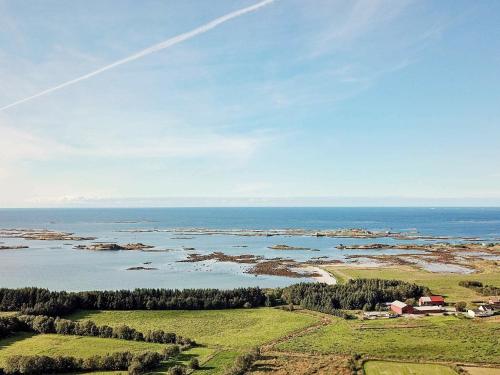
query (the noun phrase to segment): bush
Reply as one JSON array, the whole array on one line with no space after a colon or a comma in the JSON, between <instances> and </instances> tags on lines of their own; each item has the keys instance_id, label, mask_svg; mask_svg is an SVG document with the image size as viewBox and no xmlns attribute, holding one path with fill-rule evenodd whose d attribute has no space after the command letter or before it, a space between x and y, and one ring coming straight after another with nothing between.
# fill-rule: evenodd
<instances>
[{"instance_id":1,"label":"bush","mask_svg":"<svg viewBox=\"0 0 500 375\"><path fill-rule=\"evenodd\" d=\"M194 358L190 360L189 364L189 368L193 369L195 370L200 368L199 362L197 358Z\"/></svg>"},{"instance_id":2,"label":"bush","mask_svg":"<svg viewBox=\"0 0 500 375\"><path fill-rule=\"evenodd\" d=\"M162 354L165 360L178 356L180 353L180 347L177 345L171 345L173 346L168 346L163 349Z\"/></svg>"},{"instance_id":3,"label":"bush","mask_svg":"<svg viewBox=\"0 0 500 375\"><path fill-rule=\"evenodd\" d=\"M245 354L241 355L236 358L235 362L232 367L228 369L225 373L225 375L242 375L249 370L252 366L254 362L260 358L260 349L257 347Z\"/></svg>"},{"instance_id":4,"label":"bush","mask_svg":"<svg viewBox=\"0 0 500 375\"><path fill-rule=\"evenodd\" d=\"M0 317L0 339L2 339L20 331L29 331L29 327L28 327L16 317L12 316L13 317Z\"/></svg>"},{"instance_id":5,"label":"bush","mask_svg":"<svg viewBox=\"0 0 500 375\"><path fill-rule=\"evenodd\" d=\"M133 357L128 367L128 373L132 375L141 374L149 371L159 366L162 356L155 352L146 352L141 354L140 354Z\"/></svg>"},{"instance_id":6,"label":"bush","mask_svg":"<svg viewBox=\"0 0 500 375\"><path fill-rule=\"evenodd\" d=\"M466 311L467 305L467 303L463 301L460 301L455 303L455 307L456 311L461 312L462 312Z\"/></svg>"},{"instance_id":7,"label":"bush","mask_svg":"<svg viewBox=\"0 0 500 375\"><path fill-rule=\"evenodd\" d=\"M168 374L171 375L184 375L186 374L186 370L184 366L178 365L172 366L169 370Z\"/></svg>"}]
</instances>

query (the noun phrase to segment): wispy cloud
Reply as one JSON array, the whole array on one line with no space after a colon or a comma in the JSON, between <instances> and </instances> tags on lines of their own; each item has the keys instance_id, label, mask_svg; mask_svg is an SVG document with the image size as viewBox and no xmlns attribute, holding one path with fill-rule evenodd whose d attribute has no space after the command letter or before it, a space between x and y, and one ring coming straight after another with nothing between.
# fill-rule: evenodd
<instances>
[{"instance_id":1,"label":"wispy cloud","mask_svg":"<svg viewBox=\"0 0 500 375\"><path fill-rule=\"evenodd\" d=\"M395 18L405 9L411 4L412 0L357 0L353 2L349 2L350 6L345 15L334 20L329 28L325 29L321 36L312 44L311 57L316 57L327 51L331 51L332 47L338 47L351 42L355 39L363 36L372 31L376 26L384 24Z\"/></svg>"},{"instance_id":2,"label":"wispy cloud","mask_svg":"<svg viewBox=\"0 0 500 375\"><path fill-rule=\"evenodd\" d=\"M266 136L258 134L240 135L231 135L209 134L205 133L196 135L186 136L173 135L144 139L133 142L110 141L105 143L101 142L87 145L83 148L74 148L74 153L97 157L134 158L197 158L205 156L209 156L216 159L223 158L246 158L251 156L260 147L271 139Z\"/></svg>"},{"instance_id":3,"label":"wispy cloud","mask_svg":"<svg viewBox=\"0 0 500 375\"><path fill-rule=\"evenodd\" d=\"M47 89L35 94L1 107L0 112L10 108L61 89L88 79L95 76L122 65L144 57L153 53L163 50L190 39L196 36L207 32L219 26L224 23L248 13L253 12L275 1L273 0L265 0L258 3L224 15L190 31L178 35L143 50L84 75Z\"/></svg>"},{"instance_id":4,"label":"wispy cloud","mask_svg":"<svg viewBox=\"0 0 500 375\"><path fill-rule=\"evenodd\" d=\"M5 161L26 160L33 161L43 159L75 157L120 158L194 158L208 156L216 159L225 158L247 158L253 155L258 149L271 141L274 136L266 132L261 132L249 134L227 135L206 132L188 135L173 134L169 136L163 135L159 137L155 136L139 139L100 139L90 143L74 145L65 144L51 139L37 136L30 132L20 130L0 124L0 159Z\"/></svg>"}]
</instances>

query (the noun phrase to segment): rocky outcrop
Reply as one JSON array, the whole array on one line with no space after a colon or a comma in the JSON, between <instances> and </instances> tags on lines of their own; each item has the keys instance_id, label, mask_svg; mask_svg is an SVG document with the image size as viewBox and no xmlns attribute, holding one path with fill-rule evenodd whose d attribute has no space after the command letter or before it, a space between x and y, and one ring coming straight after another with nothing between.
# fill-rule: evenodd
<instances>
[{"instance_id":1,"label":"rocky outcrop","mask_svg":"<svg viewBox=\"0 0 500 375\"><path fill-rule=\"evenodd\" d=\"M89 237L77 236L73 233L53 231L54 230L40 229L0 229L0 237L7 238L22 238L28 240L60 241L73 241L94 240L97 238L93 237Z\"/></svg>"},{"instance_id":2,"label":"rocky outcrop","mask_svg":"<svg viewBox=\"0 0 500 375\"><path fill-rule=\"evenodd\" d=\"M19 245L20 246L8 245L3 245L5 246L0 246L0 250L7 250L24 249L29 248L29 246L25 246Z\"/></svg>"},{"instance_id":3,"label":"rocky outcrop","mask_svg":"<svg viewBox=\"0 0 500 375\"><path fill-rule=\"evenodd\" d=\"M154 248L154 246L142 244L143 243L132 243L121 245L114 243L96 243L88 245L79 245L75 246L75 249L87 250L96 251L111 251L132 250L143 251Z\"/></svg>"},{"instance_id":4,"label":"rocky outcrop","mask_svg":"<svg viewBox=\"0 0 500 375\"><path fill-rule=\"evenodd\" d=\"M318 251L320 250L305 247L301 247L291 246L283 244L278 244L280 245L273 245L268 247L269 249L276 250L301 250L314 251Z\"/></svg>"},{"instance_id":5,"label":"rocky outcrop","mask_svg":"<svg viewBox=\"0 0 500 375\"><path fill-rule=\"evenodd\" d=\"M159 269L152 267L146 267L138 266L136 267L130 267L125 270L131 271L142 270L150 271L157 270Z\"/></svg>"}]
</instances>

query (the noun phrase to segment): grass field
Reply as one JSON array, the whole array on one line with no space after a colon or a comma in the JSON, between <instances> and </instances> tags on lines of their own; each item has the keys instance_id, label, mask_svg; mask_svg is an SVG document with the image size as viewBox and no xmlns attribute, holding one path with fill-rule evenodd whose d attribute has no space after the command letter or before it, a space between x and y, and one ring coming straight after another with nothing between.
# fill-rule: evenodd
<instances>
[{"instance_id":1,"label":"grass field","mask_svg":"<svg viewBox=\"0 0 500 375\"><path fill-rule=\"evenodd\" d=\"M72 356L80 358L86 358L95 355L103 355L109 353L127 351L138 353L146 351L160 351L167 345L114 339L107 339L90 337L72 336L67 336L51 334L40 335L22 334L0 341L0 367L2 367L6 358L9 356L17 354L29 355L66 356ZM184 352L174 361L165 361L157 373L162 374L166 373L167 369L174 364L181 363L187 365L190 359L196 357L201 362L205 361L210 355L214 353L214 349L203 347L196 347ZM113 372L91 373L95 375L102 374L110 375L127 373L118 371L119 372Z\"/></svg>"},{"instance_id":2,"label":"grass field","mask_svg":"<svg viewBox=\"0 0 500 375\"><path fill-rule=\"evenodd\" d=\"M366 375L457 375L457 373L449 367L435 364L422 364L398 362L380 361L369 361L364 364L364 368Z\"/></svg>"},{"instance_id":3,"label":"grass field","mask_svg":"<svg viewBox=\"0 0 500 375\"><path fill-rule=\"evenodd\" d=\"M383 358L405 360L452 361L464 361L488 363L500 363L500 326L493 320L473 320L448 316L449 317L424 317L417 319L406 319L402 318L386 320L364 321L348 321L336 318L333 323L307 335L296 337L291 340L281 344L277 348L283 351L313 352L347 354L361 354L377 358Z\"/></svg>"},{"instance_id":4,"label":"grass field","mask_svg":"<svg viewBox=\"0 0 500 375\"><path fill-rule=\"evenodd\" d=\"M254 346L260 345L316 323L319 318L315 315L269 308L250 309L199 311L82 311L71 316L72 319L91 319L99 325L107 324L111 326L126 324L143 332L154 329L161 329L194 339L203 346L197 347L184 352L174 361L165 362L157 374L165 373L168 367L176 363L187 364L191 358L196 357L205 365L196 374L211 375L219 374L231 365L239 354ZM122 351L141 352L147 350L160 350L166 345L122 340L75 336L22 334L0 341L0 367L7 356L15 354L36 355L69 355L82 358L114 352ZM100 374L112 375L125 374L125 372L108 372Z\"/></svg>"},{"instance_id":5,"label":"grass field","mask_svg":"<svg viewBox=\"0 0 500 375\"><path fill-rule=\"evenodd\" d=\"M204 364L200 370L193 372L197 375L216 375L223 373L225 368L231 367L239 353L235 351L225 350L219 352L208 361Z\"/></svg>"},{"instance_id":6,"label":"grass field","mask_svg":"<svg viewBox=\"0 0 500 375\"><path fill-rule=\"evenodd\" d=\"M124 323L142 332L154 329L160 329L173 332L195 340L199 343L213 347L219 347L237 351L245 349L262 344L285 335L290 332L300 329L317 322L317 317L295 312L291 312L270 308L261 308L257 309L210 310L198 311L82 311L71 316L70 319L81 320L89 319L100 325L116 326Z\"/></svg>"},{"instance_id":7,"label":"grass field","mask_svg":"<svg viewBox=\"0 0 500 375\"><path fill-rule=\"evenodd\" d=\"M114 352L128 351L135 352L142 352L147 350L160 351L166 345L113 339L107 339L91 337L71 336L67 336L51 334L41 335L24 334L5 339L0 341L0 366L2 366L6 357L17 354L32 355L46 355L51 356L55 355L72 356L82 358Z\"/></svg>"},{"instance_id":8,"label":"grass field","mask_svg":"<svg viewBox=\"0 0 500 375\"><path fill-rule=\"evenodd\" d=\"M500 273L498 270L488 269L480 273L476 273L468 275L435 273L406 266L376 267L363 268L359 267L349 267L342 265L338 266L332 266L325 268L336 277L339 282L344 282L351 278L366 278L397 279L412 282L429 287L433 293L446 296L449 302L483 300L486 298L478 294L470 289L459 286L458 282L462 280L477 280L484 283L500 287Z\"/></svg>"}]
</instances>

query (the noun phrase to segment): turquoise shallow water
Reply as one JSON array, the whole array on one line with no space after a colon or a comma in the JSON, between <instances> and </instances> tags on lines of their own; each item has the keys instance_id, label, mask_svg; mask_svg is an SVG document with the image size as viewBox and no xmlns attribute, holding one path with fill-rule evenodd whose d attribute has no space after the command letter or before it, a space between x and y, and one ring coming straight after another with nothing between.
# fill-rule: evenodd
<instances>
[{"instance_id":1,"label":"turquoise shallow water","mask_svg":"<svg viewBox=\"0 0 500 375\"><path fill-rule=\"evenodd\" d=\"M327 256L331 259L341 259L352 251L335 249L339 243L366 243L374 240L301 237L239 237L223 235L196 236L192 239L172 239L175 235L163 232L120 232L135 229L196 228L233 228L256 229L291 228L317 229L360 228L375 230L409 231L414 230L427 235L478 237L487 240L500 239L500 208L161 208L145 209L0 209L0 228L38 228L73 232L80 236L96 236L98 241L123 243L141 242L172 251L158 253L130 251L126 252L92 252L73 249L74 241L28 241L21 239L0 239L4 244L29 245L29 249L0 251L0 287L36 286L69 290L112 289L143 287L179 288L259 286L265 287L282 286L301 280L261 275L256 276L243 273L244 265L208 262L198 263L177 263L189 253L182 247L194 247L197 253L220 251L230 254L255 254L270 257L282 256L304 261L312 257ZM319 249L319 252L303 251L274 251L267 248L275 243ZM127 267L138 266L148 261L158 271L126 271ZM376 239L377 242L395 243L394 239Z\"/></svg>"}]
</instances>

